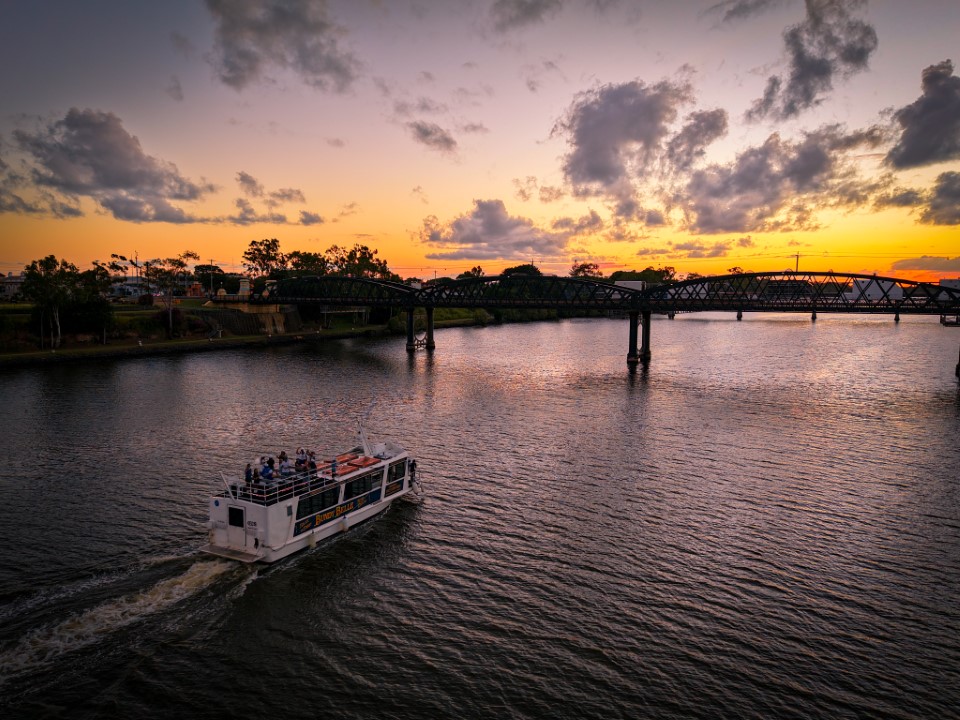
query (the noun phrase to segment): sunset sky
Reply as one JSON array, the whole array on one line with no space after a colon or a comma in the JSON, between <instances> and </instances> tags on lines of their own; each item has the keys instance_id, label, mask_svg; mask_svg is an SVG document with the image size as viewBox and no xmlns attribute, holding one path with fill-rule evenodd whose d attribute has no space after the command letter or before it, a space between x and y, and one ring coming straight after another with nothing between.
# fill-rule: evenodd
<instances>
[{"instance_id":1,"label":"sunset sky","mask_svg":"<svg viewBox=\"0 0 960 720\"><path fill-rule=\"evenodd\" d=\"M869 272L917 280L960 276L960 2L956 0L675 0L163 0L8 0L0 8L0 271L17 273L30 261L53 253L84 268L115 253L147 260L192 251L228 270L237 270L249 241L277 237L283 250L322 252L333 245L368 244L402 277L452 276L479 264L488 274L531 261L548 273L566 274L574 262L596 262L604 272L668 265L682 273L723 274L729 269Z\"/></svg>"}]
</instances>

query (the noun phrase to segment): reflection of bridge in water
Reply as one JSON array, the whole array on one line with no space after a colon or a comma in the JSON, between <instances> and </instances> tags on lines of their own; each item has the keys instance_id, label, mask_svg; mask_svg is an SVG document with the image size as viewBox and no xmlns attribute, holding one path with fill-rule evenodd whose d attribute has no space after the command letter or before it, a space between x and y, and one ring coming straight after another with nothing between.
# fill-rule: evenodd
<instances>
[{"instance_id":1,"label":"reflection of bridge in water","mask_svg":"<svg viewBox=\"0 0 960 720\"><path fill-rule=\"evenodd\" d=\"M318 304L330 307L357 306L398 308L407 312L407 350L415 350L414 309L426 309L426 349L435 348L433 315L436 308L537 309L580 311L612 311L626 314L631 319L627 361L632 366L651 359L650 320L652 313L672 315L685 312L718 311L736 312L739 320L744 312L784 312L809 313L814 321L818 313L886 313L898 321L901 315L939 315L945 324L954 324L960 316L960 288L861 274L778 272L707 277L646 287L641 289L585 278L521 275L470 278L434 283L418 288L399 283L363 278L325 276L283 279L250 300L256 303Z\"/></svg>"}]
</instances>

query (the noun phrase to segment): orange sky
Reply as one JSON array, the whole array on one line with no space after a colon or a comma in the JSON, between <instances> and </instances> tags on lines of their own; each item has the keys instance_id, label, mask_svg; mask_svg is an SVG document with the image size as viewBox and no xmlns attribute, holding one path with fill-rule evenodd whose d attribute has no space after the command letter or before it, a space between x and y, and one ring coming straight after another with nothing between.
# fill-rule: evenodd
<instances>
[{"instance_id":1,"label":"orange sky","mask_svg":"<svg viewBox=\"0 0 960 720\"><path fill-rule=\"evenodd\" d=\"M596 262L606 271L669 265L681 273L719 274L734 266L763 271L799 269L874 273L927 280L960 275L960 79L953 68L960 4L945 0L904 4L837 0L661 3L497 0L405 3L305 2L286 10L300 15L289 24L275 2L229 5L182 0L151 5L115 1L84 7L69 2L22 3L6 10L0 29L0 58L10 70L0 80L0 271L17 272L34 259L53 253L84 267L115 252L147 259L193 251L233 271L251 240L277 237L283 249L322 252L332 245L370 245L401 276L453 275L480 264L489 275L516 263L535 262L546 272L565 274L574 262Z\"/></svg>"}]
</instances>

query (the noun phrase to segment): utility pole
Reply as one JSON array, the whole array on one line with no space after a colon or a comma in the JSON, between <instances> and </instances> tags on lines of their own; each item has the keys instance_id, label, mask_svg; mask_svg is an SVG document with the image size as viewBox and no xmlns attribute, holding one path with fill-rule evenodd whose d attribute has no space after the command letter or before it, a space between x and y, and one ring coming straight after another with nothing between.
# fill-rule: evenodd
<instances>
[{"instance_id":1,"label":"utility pole","mask_svg":"<svg viewBox=\"0 0 960 720\"><path fill-rule=\"evenodd\" d=\"M800 252L796 253L796 261L795 272L799 272L799 266Z\"/></svg>"}]
</instances>

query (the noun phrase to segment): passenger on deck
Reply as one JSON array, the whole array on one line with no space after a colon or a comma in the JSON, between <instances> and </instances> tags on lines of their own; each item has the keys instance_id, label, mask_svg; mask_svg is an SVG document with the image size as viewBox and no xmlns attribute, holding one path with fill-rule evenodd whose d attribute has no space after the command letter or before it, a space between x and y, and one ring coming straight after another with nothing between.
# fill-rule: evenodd
<instances>
[{"instance_id":1,"label":"passenger on deck","mask_svg":"<svg viewBox=\"0 0 960 720\"><path fill-rule=\"evenodd\" d=\"M246 483L250 483L252 481L254 472L252 468L250 462L246 465L244 477Z\"/></svg>"},{"instance_id":2,"label":"passenger on deck","mask_svg":"<svg viewBox=\"0 0 960 720\"><path fill-rule=\"evenodd\" d=\"M285 477L295 474L294 463L288 458L283 460L280 464L280 474Z\"/></svg>"},{"instance_id":3,"label":"passenger on deck","mask_svg":"<svg viewBox=\"0 0 960 720\"><path fill-rule=\"evenodd\" d=\"M262 479L269 482L274 479L273 458L270 458L265 465L261 468L261 472L260 474Z\"/></svg>"},{"instance_id":4,"label":"passenger on deck","mask_svg":"<svg viewBox=\"0 0 960 720\"><path fill-rule=\"evenodd\" d=\"M296 460L297 464L305 464L307 460L307 452L304 448L300 447L296 453Z\"/></svg>"},{"instance_id":5,"label":"passenger on deck","mask_svg":"<svg viewBox=\"0 0 960 720\"><path fill-rule=\"evenodd\" d=\"M287 455L285 451L281 451L278 456L278 459L281 463L287 460Z\"/></svg>"},{"instance_id":6,"label":"passenger on deck","mask_svg":"<svg viewBox=\"0 0 960 720\"><path fill-rule=\"evenodd\" d=\"M316 457L314 451L309 451L308 454L307 467L311 473L315 474L317 469Z\"/></svg>"}]
</instances>

